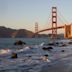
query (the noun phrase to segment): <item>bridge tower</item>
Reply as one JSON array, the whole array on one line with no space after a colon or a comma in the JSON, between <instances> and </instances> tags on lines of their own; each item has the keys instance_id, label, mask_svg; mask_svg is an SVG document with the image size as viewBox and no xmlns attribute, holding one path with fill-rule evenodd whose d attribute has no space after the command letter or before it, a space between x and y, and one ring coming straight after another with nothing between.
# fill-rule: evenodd
<instances>
[{"instance_id":1,"label":"bridge tower","mask_svg":"<svg viewBox=\"0 0 72 72\"><path fill-rule=\"evenodd\" d=\"M66 39L71 38L72 38L72 24L68 25L65 25L65 31L64 38L68 38Z\"/></svg>"},{"instance_id":2,"label":"bridge tower","mask_svg":"<svg viewBox=\"0 0 72 72\"><path fill-rule=\"evenodd\" d=\"M57 8L56 7L52 7L52 38L57 38L57 29L53 29L57 27Z\"/></svg>"},{"instance_id":3,"label":"bridge tower","mask_svg":"<svg viewBox=\"0 0 72 72\"><path fill-rule=\"evenodd\" d=\"M36 33L35 37L38 37L38 32L37 34L38 30L38 22L35 22L35 33Z\"/></svg>"}]
</instances>

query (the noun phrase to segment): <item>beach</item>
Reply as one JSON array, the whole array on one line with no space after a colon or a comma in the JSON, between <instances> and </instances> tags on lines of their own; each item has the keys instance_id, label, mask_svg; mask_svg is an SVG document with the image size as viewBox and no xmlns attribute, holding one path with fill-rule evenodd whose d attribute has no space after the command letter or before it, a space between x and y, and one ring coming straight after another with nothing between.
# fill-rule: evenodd
<instances>
[{"instance_id":1,"label":"beach","mask_svg":"<svg viewBox=\"0 0 72 72\"><path fill-rule=\"evenodd\" d=\"M19 39L17 40L22 40L26 42L27 43L28 43L27 45L23 46L14 46L13 44L15 40L16 39L12 40L14 39L1 39L0 42L0 49L1 47L0 52L0 72L72 72L72 44L68 44L71 43L71 40L57 40L56 44L54 41L55 44L51 46L50 46L46 43L49 43L47 39L40 39L36 40L38 39L34 40L36 39ZM17 57L13 59L12 57L11 59L12 53L12 52L16 53ZM40 40L42 41L39 41L39 44L36 44L38 40ZM31 44L32 43L33 41L33 44ZM30 44L29 43L30 41Z\"/></svg>"}]
</instances>

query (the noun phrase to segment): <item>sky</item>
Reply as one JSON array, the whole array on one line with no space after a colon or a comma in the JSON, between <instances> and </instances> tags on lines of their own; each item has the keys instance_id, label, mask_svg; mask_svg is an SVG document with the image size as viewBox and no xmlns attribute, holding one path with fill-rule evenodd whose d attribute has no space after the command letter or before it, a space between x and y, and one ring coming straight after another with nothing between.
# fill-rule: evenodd
<instances>
[{"instance_id":1,"label":"sky","mask_svg":"<svg viewBox=\"0 0 72 72\"><path fill-rule=\"evenodd\" d=\"M59 23L58 21L58 25L70 24L72 21L72 0L0 0L0 26L4 26L15 29L26 29L34 32L35 22L38 22L39 26L39 30L51 27L51 9L54 5L55 6L57 7L58 19Z\"/></svg>"}]
</instances>

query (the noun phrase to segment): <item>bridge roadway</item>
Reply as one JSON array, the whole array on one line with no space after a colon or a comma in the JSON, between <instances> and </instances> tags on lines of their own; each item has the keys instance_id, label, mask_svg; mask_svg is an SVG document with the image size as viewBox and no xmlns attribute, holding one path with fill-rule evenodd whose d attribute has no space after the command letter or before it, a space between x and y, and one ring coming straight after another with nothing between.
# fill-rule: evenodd
<instances>
[{"instance_id":1,"label":"bridge roadway","mask_svg":"<svg viewBox=\"0 0 72 72\"><path fill-rule=\"evenodd\" d=\"M48 31L54 29L60 29L66 27L64 26L59 26L55 28L49 28L41 30L35 33L35 34L40 33L46 31Z\"/></svg>"}]
</instances>

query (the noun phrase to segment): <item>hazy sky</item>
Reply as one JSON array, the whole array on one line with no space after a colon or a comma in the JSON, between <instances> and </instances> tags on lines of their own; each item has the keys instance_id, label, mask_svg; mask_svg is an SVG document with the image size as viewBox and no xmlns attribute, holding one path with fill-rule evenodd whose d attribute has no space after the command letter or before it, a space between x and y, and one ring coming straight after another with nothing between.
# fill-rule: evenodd
<instances>
[{"instance_id":1,"label":"hazy sky","mask_svg":"<svg viewBox=\"0 0 72 72\"><path fill-rule=\"evenodd\" d=\"M69 22L70 24L72 21L72 0L0 0L0 26L4 26L12 28L21 29L19 28L27 29L33 31L34 31L34 26L36 21L37 22L39 23L39 29L49 28L47 27L51 26L51 7L53 6L57 6L59 18L59 21L61 21L61 24L60 22L58 23L59 25L62 24Z\"/></svg>"}]
</instances>

